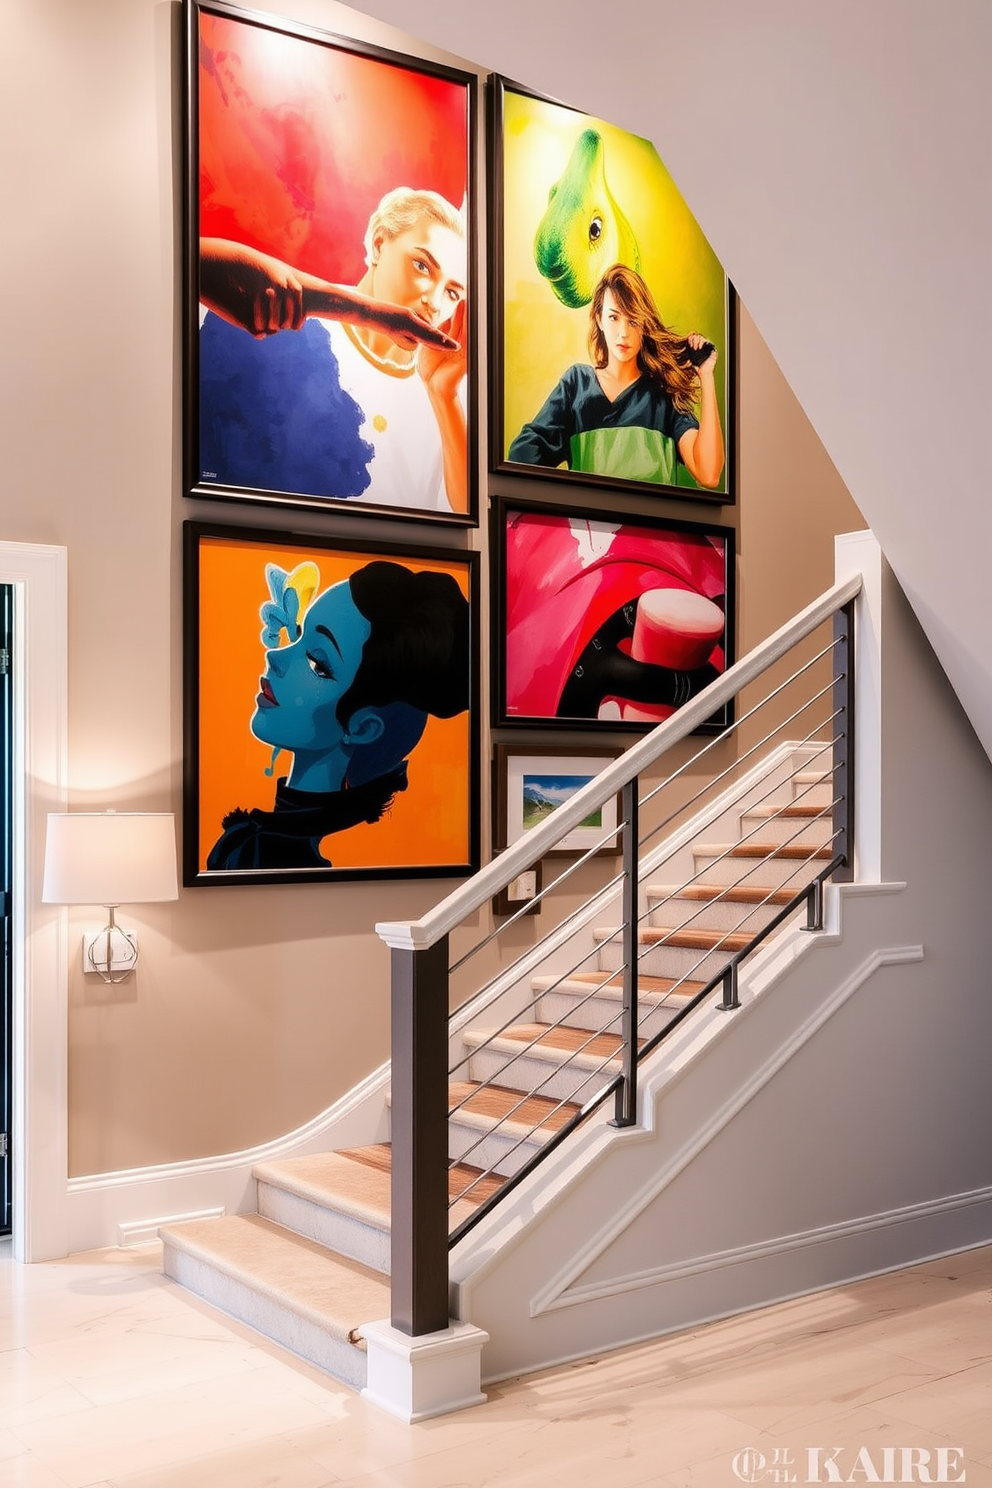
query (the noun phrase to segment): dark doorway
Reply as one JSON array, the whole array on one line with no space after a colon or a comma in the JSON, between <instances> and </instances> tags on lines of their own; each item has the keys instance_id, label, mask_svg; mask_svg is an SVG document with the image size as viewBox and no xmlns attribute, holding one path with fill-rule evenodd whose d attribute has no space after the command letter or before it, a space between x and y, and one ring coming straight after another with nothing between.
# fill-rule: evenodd
<instances>
[{"instance_id":1,"label":"dark doorway","mask_svg":"<svg viewBox=\"0 0 992 1488\"><path fill-rule=\"evenodd\" d=\"M11 585L0 585L0 926L3 952L0 976L0 1031L2 1035L2 1067L0 1073L0 1234L10 1233L12 1224L11 1183L12 1071L13 1048L12 1031L11 919L12 809L12 673L13 589Z\"/></svg>"}]
</instances>

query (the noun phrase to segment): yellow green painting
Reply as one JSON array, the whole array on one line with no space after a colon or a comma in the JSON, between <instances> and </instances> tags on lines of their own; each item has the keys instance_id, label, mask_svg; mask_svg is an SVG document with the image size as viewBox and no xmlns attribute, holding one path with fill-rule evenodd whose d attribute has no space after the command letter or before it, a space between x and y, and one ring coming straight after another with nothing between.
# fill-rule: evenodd
<instances>
[{"instance_id":1,"label":"yellow green painting","mask_svg":"<svg viewBox=\"0 0 992 1488\"><path fill-rule=\"evenodd\" d=\"M733 362L730 290L725 272L652 143L607 122L497 83L500 204L497 251L501 267L502 364L498 371L502 418L497 440L502 465L578 478L670 488L724 502L732 500L731 397Z\"/></svg>"}]
</instances>

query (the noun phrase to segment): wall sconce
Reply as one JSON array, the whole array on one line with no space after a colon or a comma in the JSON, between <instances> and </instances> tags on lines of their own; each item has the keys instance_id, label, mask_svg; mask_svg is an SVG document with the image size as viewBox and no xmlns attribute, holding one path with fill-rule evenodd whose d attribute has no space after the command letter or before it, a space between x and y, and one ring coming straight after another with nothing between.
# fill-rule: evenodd
<instances>
[{"instance_id":1,"label":"wall sconce","mask_svg":"<svg viewBox=\"0 0 992 1488\"><path fill-rule=\"evenodd\" d=\"M120 903L134 904L178 899L174 814L168 813L105 812L49 813L47 824L43 903L103 905L109 912L109 922L98 935L84 939L84 969L99 973L107 983L124 981L138 962L137 936L116 924L115 912Z\"/></svg>"}]
</instances>

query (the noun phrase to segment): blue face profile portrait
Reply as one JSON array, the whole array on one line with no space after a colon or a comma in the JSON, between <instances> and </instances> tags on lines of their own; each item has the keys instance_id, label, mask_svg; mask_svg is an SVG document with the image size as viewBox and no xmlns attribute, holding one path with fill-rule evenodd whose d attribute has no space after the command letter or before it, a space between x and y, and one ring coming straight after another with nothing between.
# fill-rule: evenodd
<instances>
[{"instance_id":1,"label":"blue face profile portrait","mask_svg":"<svg viewBox=\"0 0 992 1488\"><path fill-rule=\"evenodd\" d=\"M223 817L222 834L207 857L207 869L331 867L320 851L321 840L334 832L379 820L397 792L407 789L407 758L420 738L430 714L447 719L469 707L469 604L452 575L425 570L416 573L397 563L375 560L321 593L316 565L304 562L290 574L271 564L265 571L271 599L260 607L265 664L250 721L251 734L274 749L271 773L282 750L293 755L289 775L277 780L273 809L237 808Z\"/></svg>"}]
</instances>

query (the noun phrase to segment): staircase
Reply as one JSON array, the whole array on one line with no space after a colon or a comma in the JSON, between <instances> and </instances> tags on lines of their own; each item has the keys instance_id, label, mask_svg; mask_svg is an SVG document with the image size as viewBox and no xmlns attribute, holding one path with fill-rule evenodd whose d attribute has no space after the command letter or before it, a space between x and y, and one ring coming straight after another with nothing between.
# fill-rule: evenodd
<instances>
[{"instance_id":1,"label":"staircase","mask_svg":"<svg viewBox=\"0 0 992 1488\"><path fill-rule=\"evenodd\" d=\"M356 1389L366 1384L366 1357L362 1326L390 1314L390 1146L379 1144L256 1164L257 1212L162 1227L166 1274L203 1298ZM499 999L463 1029L449 1087L449 1233L456 1231L613 1079L620 1067L623 984L621 931L606 923L576 933L582 969L532 973L526 997L514 1000L515 1014L499 1021ZM802 768L808 748L779 788L737 813L719 817L727 840L712 842L704 826L678 861L692 863L681 883L647 882L638 939L639 1045L661 1033L831 858L833 784L825 770Z\"/></svg>"}]
</instances>

